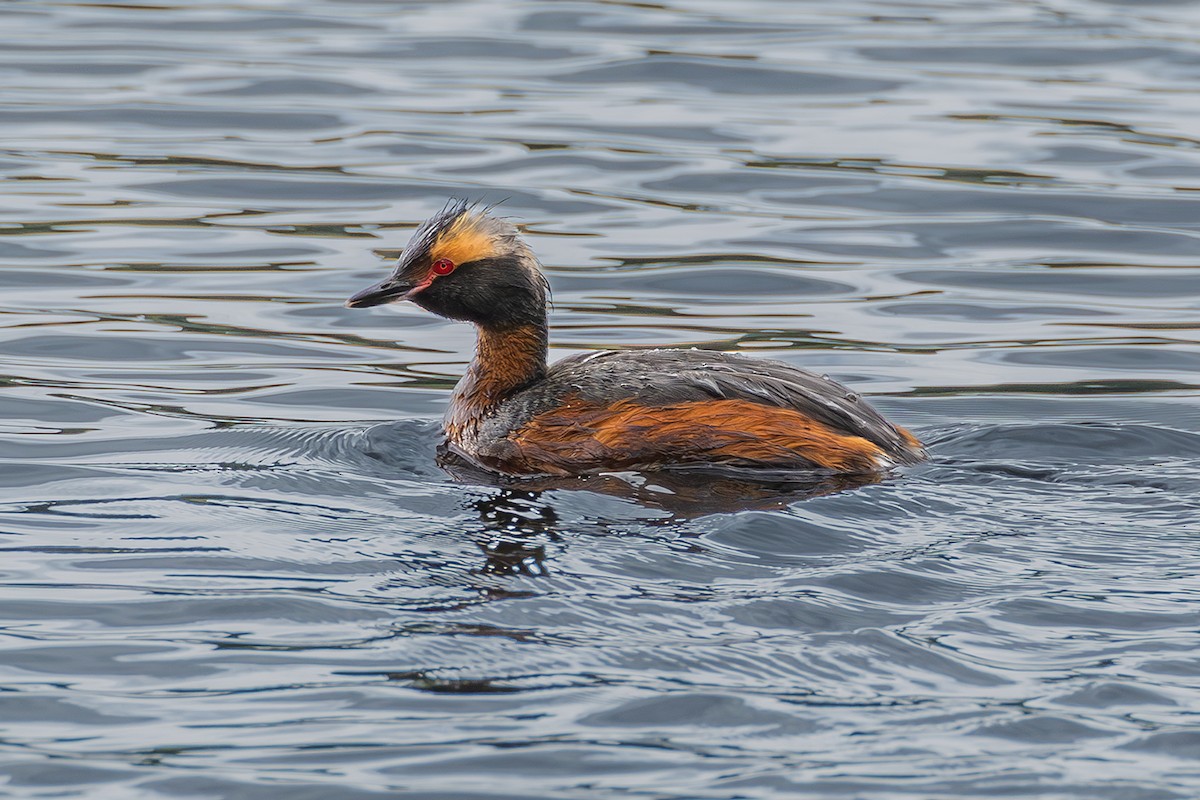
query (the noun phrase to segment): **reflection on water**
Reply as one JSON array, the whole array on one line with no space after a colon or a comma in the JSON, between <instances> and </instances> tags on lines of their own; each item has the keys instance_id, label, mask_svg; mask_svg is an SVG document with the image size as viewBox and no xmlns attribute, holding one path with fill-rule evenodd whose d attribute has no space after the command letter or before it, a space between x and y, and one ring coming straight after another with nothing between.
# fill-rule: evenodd
<instances>
[{"instance_id":1,"label":"reflection on water","mask_svg":"<svg viewBox=\"0 0 1200 800\"><path fill-rule=\"evenodd\" d=\"M1195 407L1199 315L1196 6L1095 0L1032 3L506 2L11 3L0 6L0 178L0 514L4 794L15 797L442 798L966 798L998 796L1167 800L1197 796L1196 530L1200 530L1200 422ZM382 274L415 225L451 195L495 203L524 228L554 283L554 356L603 347L695 346L782 358L846 382L931 444L932 462L865 486L676 472L509 483L438 459L438 418L472 348L472 331L407 307L352 313L340 300Z\"/></svg>"},{"instance_id":2,"label":"reflection on water","mask_svg":"<svg viewBox=\"0 0 1200 800\"><path fill-rule=\"evenodd\" d=\"M547 491L560 490L593 492L631 501L644 508L661 510L668 513L664 520L673 521L712 514L754 510L783 509L798 501L882 482L887 476L876 474L832 474L822 471L807 473L784 472L774 473L748 469L688 468L650 472L615 471L586 476L515 478L488 473L446 449L439 448L438 463L454 479L465 484L501 487L502 492L486 502L489 520L495 513L509 524L521 525L505 508L513 491L527 502L534 501ZM551 523L556 518L549 506L544 508L545 513L538 516Z\"/></svg>"}]
</instances>

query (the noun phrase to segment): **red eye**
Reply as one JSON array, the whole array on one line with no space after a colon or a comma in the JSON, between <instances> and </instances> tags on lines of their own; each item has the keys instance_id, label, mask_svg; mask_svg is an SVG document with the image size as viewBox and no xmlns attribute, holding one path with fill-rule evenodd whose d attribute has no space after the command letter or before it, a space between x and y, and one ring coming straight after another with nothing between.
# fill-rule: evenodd
<instances>
[{"instance_id":1,"label":"red eye","mask_svg":"<svg viewBox=\"0 0 1200 800\"><path fill-rule=\"evenodd\" d=\"M454 271L455 265L450 259L438 259L433 263L432 268L433 273L440 276L447 275Z\"/></svg>"}]
</instances>

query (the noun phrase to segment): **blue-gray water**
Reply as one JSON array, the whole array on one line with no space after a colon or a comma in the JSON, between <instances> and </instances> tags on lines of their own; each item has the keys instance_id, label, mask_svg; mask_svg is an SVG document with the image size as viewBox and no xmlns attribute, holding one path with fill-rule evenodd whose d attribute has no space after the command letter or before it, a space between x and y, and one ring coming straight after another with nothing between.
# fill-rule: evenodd
<instances>
[{"instance_id":1,"label":"blue-gray water","mask_svg":"<svg viewBox=\"0 0 1200 800\"><path fill-rule=\"evenodd\" d=\"M0 478L0 727L5 797L267 800L644 800L1021 798L1153 800L1200 797L1200 193L1200 3L1068 0L550 2L164 1L147 4L9 2L0 7ZM433 464L438 418L472 348L472 331L405 306L351 312L340 301L380 276L415 224L453 195L494 202L525 226L555 285L554 357L595 348L676 345L759 352L838 377L932 444L933 462L869 487L665 486L630 475L576 488L456 482Z\"/></svg>"}]
</instances>

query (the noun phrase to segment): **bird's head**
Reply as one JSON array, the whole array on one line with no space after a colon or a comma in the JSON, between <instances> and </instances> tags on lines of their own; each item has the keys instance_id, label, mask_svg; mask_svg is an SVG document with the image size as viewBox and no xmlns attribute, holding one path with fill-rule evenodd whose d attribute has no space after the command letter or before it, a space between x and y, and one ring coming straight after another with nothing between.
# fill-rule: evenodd
<instances>
[{"instance_id":1,"label":"bird's head","mask_svg":"<svg viewBox=\"0 0 1200 800\"><path fill-rule=\"evenodd\" d=\"M350 297L344 305L351 308L364 308L408 299L431 312L447 318L468 321L486 327L503 328L545 319L547 286L535 256L512 224L462 201L452 201L441 211L420 225L414 233L390 277Z\"/></svg>"}]
</instances>

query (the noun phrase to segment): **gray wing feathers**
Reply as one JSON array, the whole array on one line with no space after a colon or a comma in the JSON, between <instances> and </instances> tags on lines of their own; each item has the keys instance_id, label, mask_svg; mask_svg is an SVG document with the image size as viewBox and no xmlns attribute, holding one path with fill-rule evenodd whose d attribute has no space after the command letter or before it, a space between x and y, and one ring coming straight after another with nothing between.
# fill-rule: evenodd
<instances>
[{"instance_id":1,"label":"gray wing feathers","mask_svg":"<svg viewBox=\"0 0 1200 800\"><path fill-rule=\"evenodd\" d=\"M554 365L549 377L557 386L592 402L614 402L625 398L652 406L709 399L738 399L777 407L794 409L837 430L863 437L893 452L909 453L913 446L884 418L856 394L834 381L783 362L712 351L688 350L651 350L647 351L607 351L569 358Z\"/></svg>"}]
</instances>

